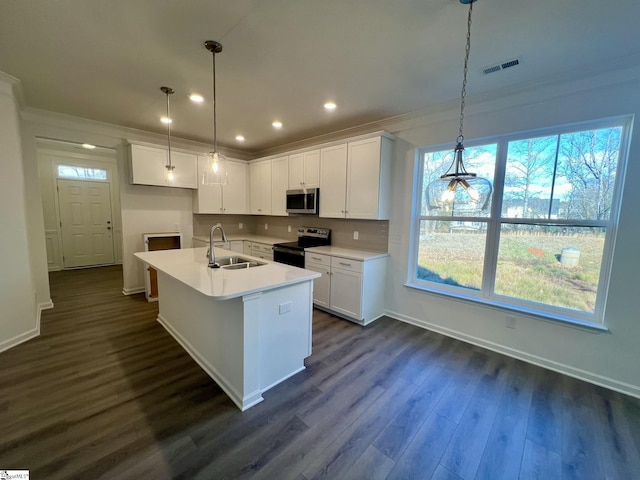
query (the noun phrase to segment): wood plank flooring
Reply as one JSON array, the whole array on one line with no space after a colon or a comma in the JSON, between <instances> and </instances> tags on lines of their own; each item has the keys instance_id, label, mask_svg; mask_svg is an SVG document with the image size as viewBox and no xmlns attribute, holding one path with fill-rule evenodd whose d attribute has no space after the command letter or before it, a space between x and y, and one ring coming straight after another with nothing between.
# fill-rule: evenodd
<instances>
[{"instance_id":1,"label":"wood plank flooring","mask_svg":"<svg viewBox=\"0 0 640 480\"><path fill-rule=\"evenodd\" d=\"M44 312L40 337L0 354L0 469L29 469L34 479L212 479L235 478L270 479L627 479L640 478L640 401L387 318L364 328L318 311L314 313L314 354L306 360L307 369L265 394L265 401L243 414L156 321L157 305L147 303L142 295L126 297L121 294L122 271L119 266L51 273L51 288L55 309Z\"/></svg>"}]
</instances>

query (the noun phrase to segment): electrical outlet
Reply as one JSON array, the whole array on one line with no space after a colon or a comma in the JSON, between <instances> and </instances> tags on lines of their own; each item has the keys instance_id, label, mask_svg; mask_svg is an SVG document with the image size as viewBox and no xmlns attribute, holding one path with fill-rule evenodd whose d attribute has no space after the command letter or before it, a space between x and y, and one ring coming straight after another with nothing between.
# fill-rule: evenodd
<instances>
[{"instance_id":1,"label":"electrical outlet","mask_svg":"<svg viewBox=\"0 0 640 480\"><path fill-rule=\"evenodd\" d=\"M292 302L290 301L280 304L279 304L279 314L283 315L282 314L290 312L292 307Z\"/></svg>"},{"instance_id":2,"label":"electrical outlet","mask_svg":"<svg viewBox=\"0 0 640 480\"><path fill-rule=\"evenodd\" d=\"M268 230L268 225L266 222L264 225L264 229L267 230Z\"/></svg>"},{"instance_id":3,"label":"electrical outlet","mask_svg":"<svg viewBox=\"0 0 640 480\"><path fill-rule=\"evenodd\" d=\"M292 230L291 225L288 225L288 232L290 233Z\"/></svg>"},{"instance_id":4,"label":"electrical outlet","mask_svg":"<svg viewBox=\"0 0 640 480\"><path fill-rule=\"evenodd\" d=\"M512 316L507 316L505 319L505 327L511 329L515 329L516 327L516 317Z\"/></svg>"},{"instance_id":5,"label":"electrical outlet","mask_svg":"<svg viewBox=\"0 0 640 480\"><path fill-rule=\"evenodd\" d=\"M353 234L353 238L354 240L358 240L359 238L359 233L358 231L354 231Z\"/></svg>"},{"instance_id":6,"label":"electrical outlet","mask_svg":"<svg viewBox=\"0 0 640 480\"><path fill-rule=\"evenodd\" d=\"M244 226L242 222L239 222L239 229L242 230Z\"/></svg>"}]
</instances>

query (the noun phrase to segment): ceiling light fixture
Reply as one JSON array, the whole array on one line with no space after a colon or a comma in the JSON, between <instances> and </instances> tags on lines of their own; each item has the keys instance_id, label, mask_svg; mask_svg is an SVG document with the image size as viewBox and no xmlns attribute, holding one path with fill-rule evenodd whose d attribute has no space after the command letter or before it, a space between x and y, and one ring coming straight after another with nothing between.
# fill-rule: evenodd
<instances>
[{"instance_id":1,"label":"ceiling light fixture","mask_svg":"<svg viewBox=\"0 0 640 480\"><path fill-rule=\"evenodd\" d=\"M324 108L327 110L335 110L337 106L334 102L327 102L324 104Z\"/></svg>"},{"instance_id":2,"label":"ceiling light fixture","mask_svg":"<svg viewBox=\"0 0 640 480\"><path fill-rule=\"evenodd\" d=\"M214 150L209 154L207 164L202 177L202 183L208 185L223 185L227 184L227 173L225 156L218 151L217 146L217 123L216 108L217 104L216 93L216 53L222 52L222 45L218 42L209 40L205 42L205 48L212 53L213 61L212 77L213 103L213 136Z\"/></svg>"},{"instance_id":3,"label":"ceiling light fixture","mask_svg":"<svg viewBox=\"0 0 640 480\"><path fill-rule=\"evenodd\" d=\"M283 123L279 121L274 121L273 123L272 121L272 126L277 129L281 129L283 127Z\"/></svg>"},{"instance_id":4,"label":"ceiling light fixture","mask_svg":"<svg viewBox=\"0 0 640 480\"><path fill-rule=\"evenodd\" d=\"M243 142L245 141L245 137L242 135L236 135L235 139L239 142Z\"/></svg>"},{"instance_id":5,"label":"ceiling light fixture","mask_svg":"<svg viewBox=\"0 0 640 480\"><path fill-rule=\"evenodd\" d=\"M82 147L89 150L92 150L96 148L96 146L91 144L85 143L84 144L83 142Z\"/></svg>"},{"instance_id":6,"label":"ceiling light fixture","mask_svg":"<svg viewBox=\"0 0 640 480\"><path fill-rule=\"evenodd\" d=\"M196 93L189 95L189 98L192 102L197 103L203 103L204 99L203 95L195 94Z\"/></svg>"},{"instance_id":7,"label":"ceiling light fixture","mask_svg":"<svg viewBox=\"0 0 640 480\"><path fill-rule=\"evenodd\" d=\"M476 173L467 172L463 163L462 153L464 149L463 143L464 139L463 130L464 113L469 55L471 44L471 20L474 0L459 0L463 4L469 4L466 44L461 97L459 131L454 150L454 160L445 174L430 183L427 188L428 210L433 211L442 211L460 215L472 215L487 209L492 191L492 186L490 181L484 178L478 177Z\"/></svg>"},{"instance_id":8,"label":"ceiling light fixture","mask_svg":"<svg viewBox=\"0 0 640 480\"><path fill-rule=\"evenodd\" d=\"M169 96L174 93L173 89L169 87L164 86L160 88L162 92L166 94L166 117L163 117L168 121L162 121L167 124L167 132L168 152L167 159L168 163L165 165L166 171L167 170L165 178L167 183L169 184L173 183L175 166L172 165L171 150L171 126L172 122L170 114L170 103Z\"/></svg>"}]
</instances>

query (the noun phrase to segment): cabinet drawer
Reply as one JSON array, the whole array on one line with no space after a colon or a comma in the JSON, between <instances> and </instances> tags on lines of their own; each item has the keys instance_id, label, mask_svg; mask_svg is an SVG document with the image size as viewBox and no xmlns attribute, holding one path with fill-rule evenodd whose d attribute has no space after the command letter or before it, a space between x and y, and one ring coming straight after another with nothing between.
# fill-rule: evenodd
<instances>
[{"instance_id":1,"label":"cabinet drawer","mask_svg":"<svg viewBox=\"0 0 640 480\"><path fill-rule=\"evenodd\" d=\"M305 252L305 263L312 263L321 265L326 266L331 266L331 257L328 255L321 254L310 252Z\"/></svg>"},{"instance_id":2,"label":"cabinet drawer","mask_svg":"<svg viewBox=\"0 0 640 480\"><path fill-rule=\"evenodd\" d=\"M254 251L258 251L262 253L267 253L271 254L273 250L273 246L272 245L257 243L253 242L252 245L252 250Z\"/></svg>"},{"instance_id":3,"label":"cabinet drawer","mask_svg":"<svg viewBox=\"0 0 640 480\"><path fill-rule=\"evenodd\" d=\"M363 262L358 260L354 260L337 257L331 257L331 268L339 268L355 272L363 272Z\"/></svg>"}]
</instances>

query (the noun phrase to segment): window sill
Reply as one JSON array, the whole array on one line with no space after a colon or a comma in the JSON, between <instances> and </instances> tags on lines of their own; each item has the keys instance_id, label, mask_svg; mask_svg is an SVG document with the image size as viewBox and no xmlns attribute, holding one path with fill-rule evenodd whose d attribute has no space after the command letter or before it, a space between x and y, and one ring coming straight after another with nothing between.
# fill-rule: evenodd
<instances>
[{"instance_id":1,"label":"window sill","mask_svg":"<svg viewBox=\"0 0 640 480\"><path fill-rule=\"evenodd\" d=\"M490 308L508 314L516 314L570 328L573 328L592 333L610 333L609 329L601 324L573 317L566 315L554 314L547 312L542 312L527 308L515 305L507 304L501 302L458 293L451 293L444 291L429 288L419 284L408 282L404 286L427 294L431 294L457 301L461 301L471 304Z\"/></svg>"}]
</instances>

